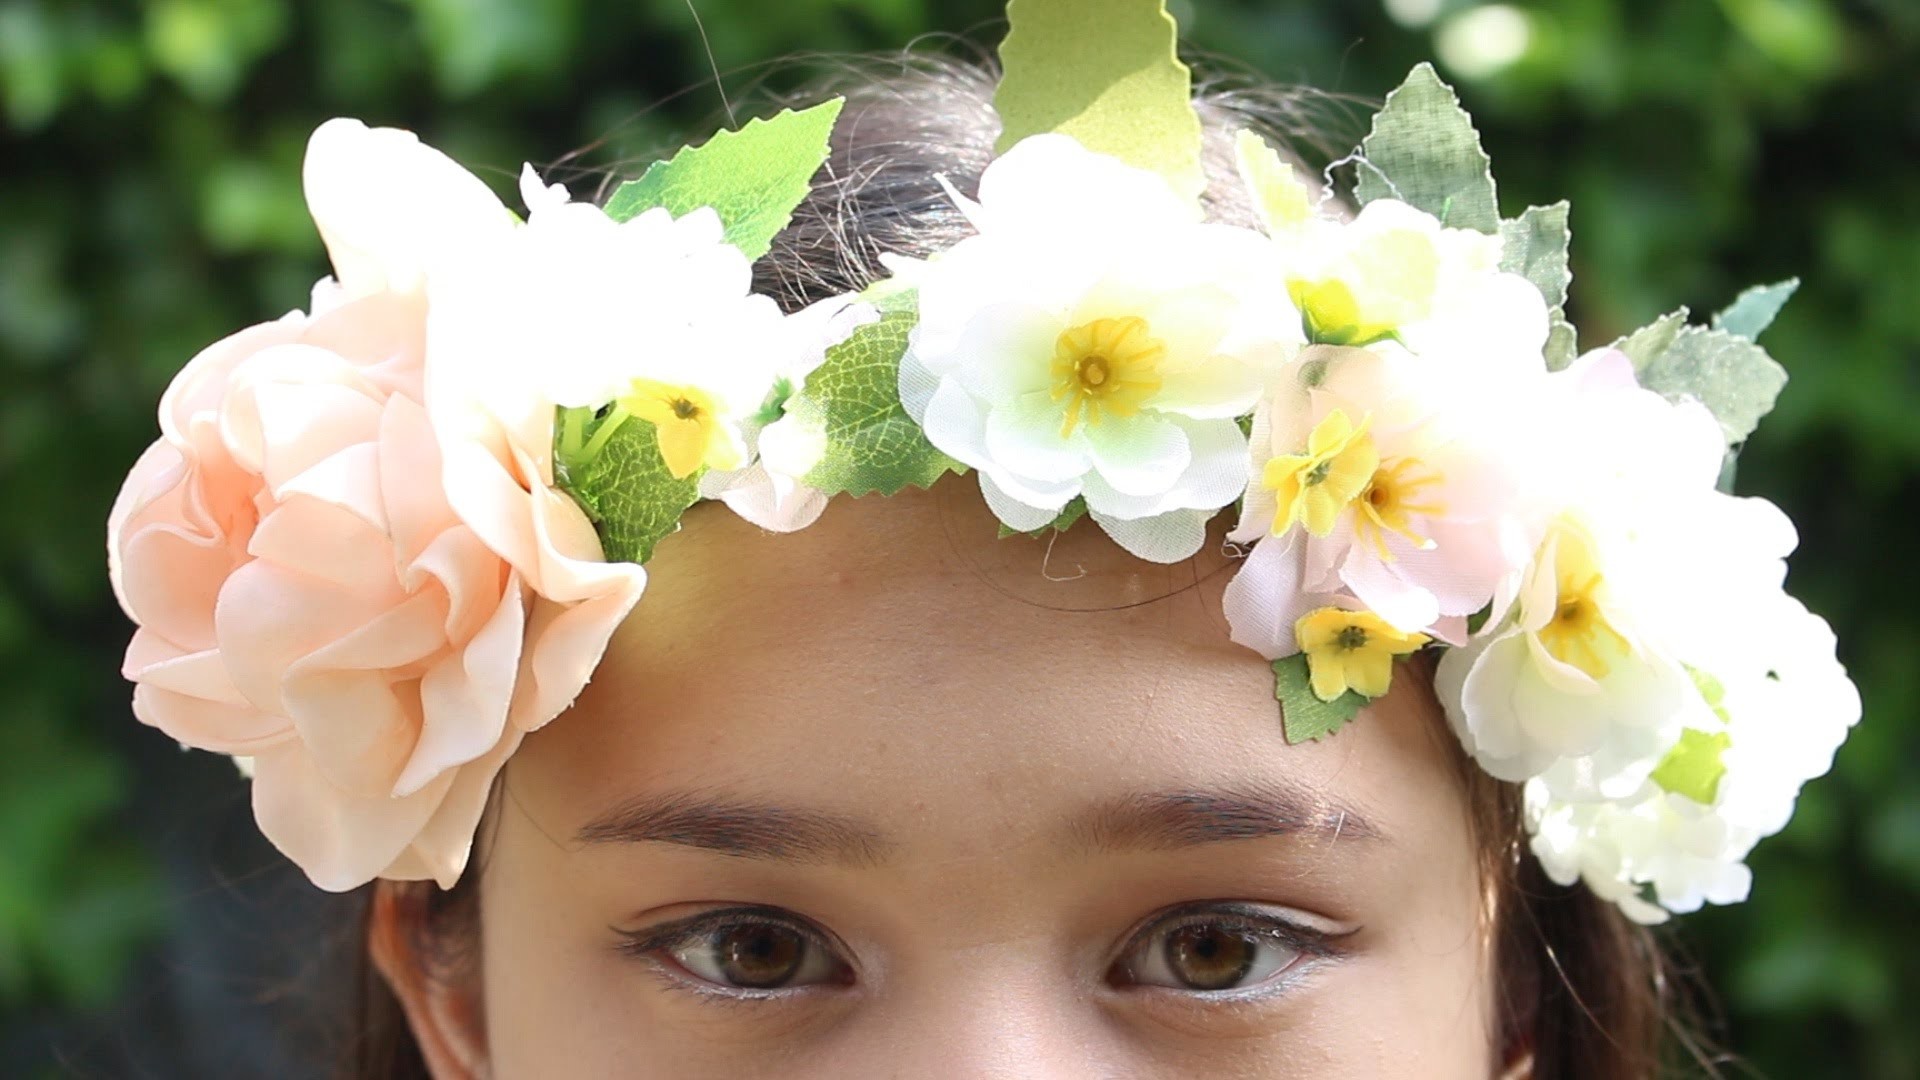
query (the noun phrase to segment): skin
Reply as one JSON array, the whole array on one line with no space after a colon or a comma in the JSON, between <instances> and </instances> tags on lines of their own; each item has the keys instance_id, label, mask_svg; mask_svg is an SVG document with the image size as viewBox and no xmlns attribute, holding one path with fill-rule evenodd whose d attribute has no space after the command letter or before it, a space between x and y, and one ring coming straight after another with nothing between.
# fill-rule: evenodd
<instances>
[{"instance_id":1,"label":"skin","mask_svg":"<svg viewBox=\"0 0 1920 1080\"><path fill-rule=\"evenodd\" d=\"M1219 599L1227 577L1216 544L1192 564L1164 568L1130 558L1087 522L1053 541L1001 540L970 479L948 479L931 492L835 502L812 529L771 536L708 504L656 553L647 592L576 707L524 743L481 839L481 961L467 980L427 978L397 889L377 902L373 946L438 1076L551 1077L1492 1077L1502 1068L1491 1038L1495 975L1458 754L1419 669L1400 668L1393 691L1332 740L1287 746L1265 662L1228 640ZM635 956L628 936L743 905L780 910L830 943L812 967L831 981L748 996L699 977L721 954L698 941ZM1194 990L1167 959L1168 909L1202 941L1236 946L1269 973L1231 991Z\"/></svg>"}]
</instances>

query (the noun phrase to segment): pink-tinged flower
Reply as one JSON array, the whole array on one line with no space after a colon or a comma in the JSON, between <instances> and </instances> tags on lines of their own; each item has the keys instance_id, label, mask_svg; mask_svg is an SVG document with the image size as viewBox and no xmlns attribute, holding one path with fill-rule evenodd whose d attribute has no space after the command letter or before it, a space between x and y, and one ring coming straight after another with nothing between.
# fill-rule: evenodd
<instances>
[{"instance_id":1,"label":"pink-tinged flower","mask_svg":"<svg viewBox=\"0 0 1920 1080\"><path fill-rule=\"evenodd\" d=\"M1455 643L1462 639L1465 617L1484 608L1513 563L1520 530L1513 516L1516 487L1499 440L1520 404L1504 402L1493 381L1428 363L1388 342L1367 349L1316 345L1303 352L1279 390L1256 411L1251 440L1253 478L1233 540L1257 545L1228 597L1235 638L1272 658L1296 652L1290 627L1260 615L1247 593L1305 592L1346 595L1405 634L1425 632Z\"/></svg>"},{"instance_id":2,"label":"pink-tinged flower","mask_svg":"<svg viewBox=\"0 0 1920 1080\"><path fill-rule=\"evenodd\" d=\"M571 501L539 484L488 493L485 504L525 524L520 545L505 550L455 512L445 485L447 448L425 410L425 282L440 262L513 220L476 180L407 135L334 120L317 131L308 151L308 198L340 277L316 291L316 311L247 329L206 349L177 376L160 404L161 435L129 475L109 518L109 563L116 594L138 627L125 662L137 716L188 746L252 758L254 810L263 832L321 887L343 891L378 876L452 883L461 874L490 784L523 735L552 717L575 697L645 581L639 567L606 565L590 525Z\"/></svg>"}]
</instances>

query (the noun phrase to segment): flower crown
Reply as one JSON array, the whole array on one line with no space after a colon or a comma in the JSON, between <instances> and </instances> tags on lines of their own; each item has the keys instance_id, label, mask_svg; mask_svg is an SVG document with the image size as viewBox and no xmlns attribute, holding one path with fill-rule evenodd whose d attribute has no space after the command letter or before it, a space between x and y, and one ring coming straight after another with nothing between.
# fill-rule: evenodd
<instances>
[{"instance_id":1,"label":"flower crown","mask_svg":"<svg viewBox=\"0 0 1920 1080\"><path fill-rule=\"evenodd\" d=\"M1756 342L1796 283L1751 290L1704 328L1679 311L1607 347L1582 353L1563 311L1569 284L1567 203L1500 218L1486 154L1452 91L1425 65L1388 98L1353 157L1357 213L1345 216L1254 133L1238 134L1238 171L1261 228L1203 222L1200 124L1163 0L1013 0L996 105L1004 131L974 200L947 188L975 232L929 260L889 259L889 279L787 315L750 278L822 167L840 101L755 122L659 162L598 207L522 173L523 222L472 175L406 133L334 119L314 132L305 167L306 196L335 268L303 312L241 331L197 355L160 401L161 437L134 467L111 514L108 558L118 598L138 626L125 662L137 717L187 745L236 756L250 773L259 827L322 888L347 890L374 878L457 880L492 781L522 739L572 703L643 591L648 557L696 500L717 500L769 531L807 527L833 495L887 495L970 470L1007 534L1096 527L1139 558L1171 563L1196 554L1212 517L1237 506L1230 542L1245 556L1224 596L1233 639L1270 660L1288 741L1328 738L1391 685L1396 659L1436 649L1438 698L1466 751L1492 776L1521 784L1533 850L1553 880L1585 883L1642 922L1747 895L1746 853L1786 823L1801 784L1824 772L1861 708L1826 625L1781 590L1793 527L1769 502L1725 494L1733 458L1786 379Z\"/></svg>"}]
</instances>

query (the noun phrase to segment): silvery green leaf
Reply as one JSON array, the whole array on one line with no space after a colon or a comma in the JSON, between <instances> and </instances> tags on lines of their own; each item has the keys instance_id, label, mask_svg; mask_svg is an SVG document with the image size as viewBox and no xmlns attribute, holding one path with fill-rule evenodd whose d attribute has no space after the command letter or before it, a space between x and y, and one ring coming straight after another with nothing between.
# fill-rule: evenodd
<instances>
[{"instance_id":1,"label":"silvery green leaf","mask_svg":"<svg viewBox=\"0 0 1920 1080\"><path fill-rule=\"evenodd\" d=\"M1743 443L1761 420L1772 409L1787 380L1787 372L1753 341L1724 331L1698 327L1680 329L1667 348L1636 364L1640 384L1671 398L1691 397L1705 405L1720 423L1729 446Z\"/></svg>"},{"instance_id":2,"label":"silvery green leaf","mask_svg":"<svg viewBox=\"0 0 1920 1080\"><path fill-rule=\"evenodd\" d=\"M1569 203L1562 201L1547 207L1531 207L1515 219L1503 222L1500 229L1503 241L1501 270L1525 277L1539 289L1549 308L1557 311L1565 305L1572 276L1569 265L1570 230L1569 223Z\"/></svg>"},{"instance_id":3,"label":"silvery green leaf","mask_svg":"<svg viewBox=\"0 0 1920 1080\"><path fill-rule=\"evenodd\" d=\"M1412 71L1403 85L1389 95L1363 145L1356 196L1363 205L1381 198L1396 198L1436 216L1447 226L1495 234L1501 227L1490 163L1468 113L1460 105L1454 90L1440 79L1432 65L1424 62Z\"/></svg>"},{"instance_id":4,"label":"silvery green leaf","mask_svg":"<svg viewBox=\"0 0 1920 1080\"><path fill-rule=\"evenodd\" d=\"M1801 281L1795 278L1771 285L1755 286L1741 293L1734 303L1713 318L1713 328L1755 341L1773 322L1786 303L1798 289Z\"/></svg>"}]
</instances>

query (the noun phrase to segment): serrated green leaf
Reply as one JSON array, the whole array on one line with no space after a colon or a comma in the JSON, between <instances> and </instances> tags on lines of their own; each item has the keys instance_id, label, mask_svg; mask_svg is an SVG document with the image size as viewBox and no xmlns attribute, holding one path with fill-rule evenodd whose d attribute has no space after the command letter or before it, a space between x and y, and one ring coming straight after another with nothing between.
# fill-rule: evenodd
<instances>
[{"instance_id":1,"label":"serrated green leaf","mask_svg":"<svg viewBox=\"0 0 1920 1080\"><path fill-rule=\"evenodd\" d=\"M1753 287L1741 293L1734 303L1713 318L1712 328L1755 341L1772 323L1800 285L1798 277L1774 284Z\"/></svg>"},{"instance_id":2,"label":"serrated green leaf","mask_svg":"<svg viewBox=\"0 0 1920 1080\"><path fill-rule=\"evenodd\" d=\"M1275 695L1281 706L1285 737L1289 744L1298 744L1333 735L1348 722L1371 700L1350 690L1331 702L1322 701L1311 689L1308 660L1304 652L1271 662L1276 681Z\"/></svg>"},{"instance_id":3,"label":"serrated green leaf","mask_svg":"<svg viewBox=\"0 0 1920 1080\"><path fill-rule=\"evenodd\" d=\"M1461 107L1453 89L1440 79L1431 64L1422 63L1389 95L1364 142L1356 195L1362 205L1381 198L1397 198L1436 217L1449 227L1471 229L1490 234L1501 230L1490 163L1468 113Z\"/></svg>"},{"instance_id":4,"label":"serrated green leaf","mask_svg":"<svg viewBox=\"0 0 1920 1080\"><path fill-rule=\"evenodd\" d=\"M804 478L807 484L829 494L894 494L907 487L927 487L945 473L961 471L960 465L934 447L900 402L899 365L918 315L911 311L894 311L865 326L830 351L821 366L808 376L804 387L787 402L786 416L823 437L824 457Z\"/></svg>"},{"instance_id":5,"label":"serrated green leaf","mask_svg":"<svg viewBox=\"0 0 1920 1080\"><path fill-rule=\"evenodd\" d=\"M636 417L626 417L590 461L570 466L560 478L562 487L578 501L594 521L608 561L647 562L659 541L677 530L683 513L698 500L699 471L681 479L674 478L663 460L654 424Z\"/></svg>"},{"instance_id":6,"label":"serrated green leaf","mask_svg":"<svg viewBox=\"0 0 1920 1080\"><path fill-rule=\"evenodd\" d=\"M1726 771L1722 756L1732 743L1730 736L1723 732L1711 733L1689 728L1683 729L1679 740L1652 772L1651 780L1664 790L1706 805L1712 805L1717 795L1718 785Z\"/></svg>"},{"instance_id":7,"label":"serrated green leaf","mask_svg":"<svg viewBox=\"0 0 1920 1080\"><path fill-rule=\"evenodd\" d=\"M1613 343L1611 347L1623 352L1632 360L1635 370L1639 371L1669 348L1685 325L1690 313L1687 308L1683 307L1663 316L1648 325Z\"/></svg>"},{"instance_id":8,"label":"serrated green leaf","mask_svg":"<svg viewBox=\"0 0 1920 1080\"><path fill-rule=\"evenodd\" d=\"M1053 132L1068 134L1088 148L1162 174L1179 193L1197 199L1206 184L1201 162L1201 125L1192 104L1192 73L1177 57L1177 27L1163 0L1011 0L1007 9L1010 30L999 51L1004 72L993 101L1003 128L995 149L1002 154L1027 136Z\"/></svg>"},{"instance_id":9,"label":"serrated green leaf","mask_svg":"<svg viewBox=\"0 0 1920 1080\"><path fill-rule=\"evenodd\" d=\"M1037 529L1029 531L1013 529L1003 524L999 525L999 537L1005 539L1013 536L1022 535L1038 539L1054 533L1065 532L1089 512L1084 497L1076 497L1067 503L1058 516L1051 522Z\"/></svg>"},{"instance_id":10,"label":"serrated green leaf","mask_svg":"<svg viewBox=\"0 0 1920 1080\"><path fill-rule=\"evenodd\" d=\"M1729 446L1744 442L1760 421L1772 409L1788 378L1785 370L1754 342L1723 331L1697 327L1681 328L1668 347L1637 366L1639 383L1672 399L1691 398L1703 403L1720 423Z\"/></svg>"},{"instance_id":11,"label":"serrated green leaf","mask_svg":"<svg viewBox=\"0 0 1920 1080\"><path fill-rule=\"evenodd\" d=\"M827 158L829 137L844 102L837 98L802 111L786 110L771 118L753 120L737 131L721 131L701 146L682 149L669 160L652 164L640 178L620 186L604 208L618 222L660 206L679 217L702 207L713 207L725 227L727 240L754 261L764 255L810 190L811 179Z\"/></svg>"},{"instance_id":12,"label":"serrated green leaf","mask_svg":"<svg viewBox=\"0 0 1920 1080\"><path fill-rule=\"evenodd\" d=\"M1558 311L1565 305L1571 280L1569 253L1571 238L1569 223L1569 203L1562 201L1550 206L1529 208L1517 218L1502 223L1500 229L1504 245L1500 270L1525 277L1539 289L1549 308Z\"/></svg>"}]
</instances>

